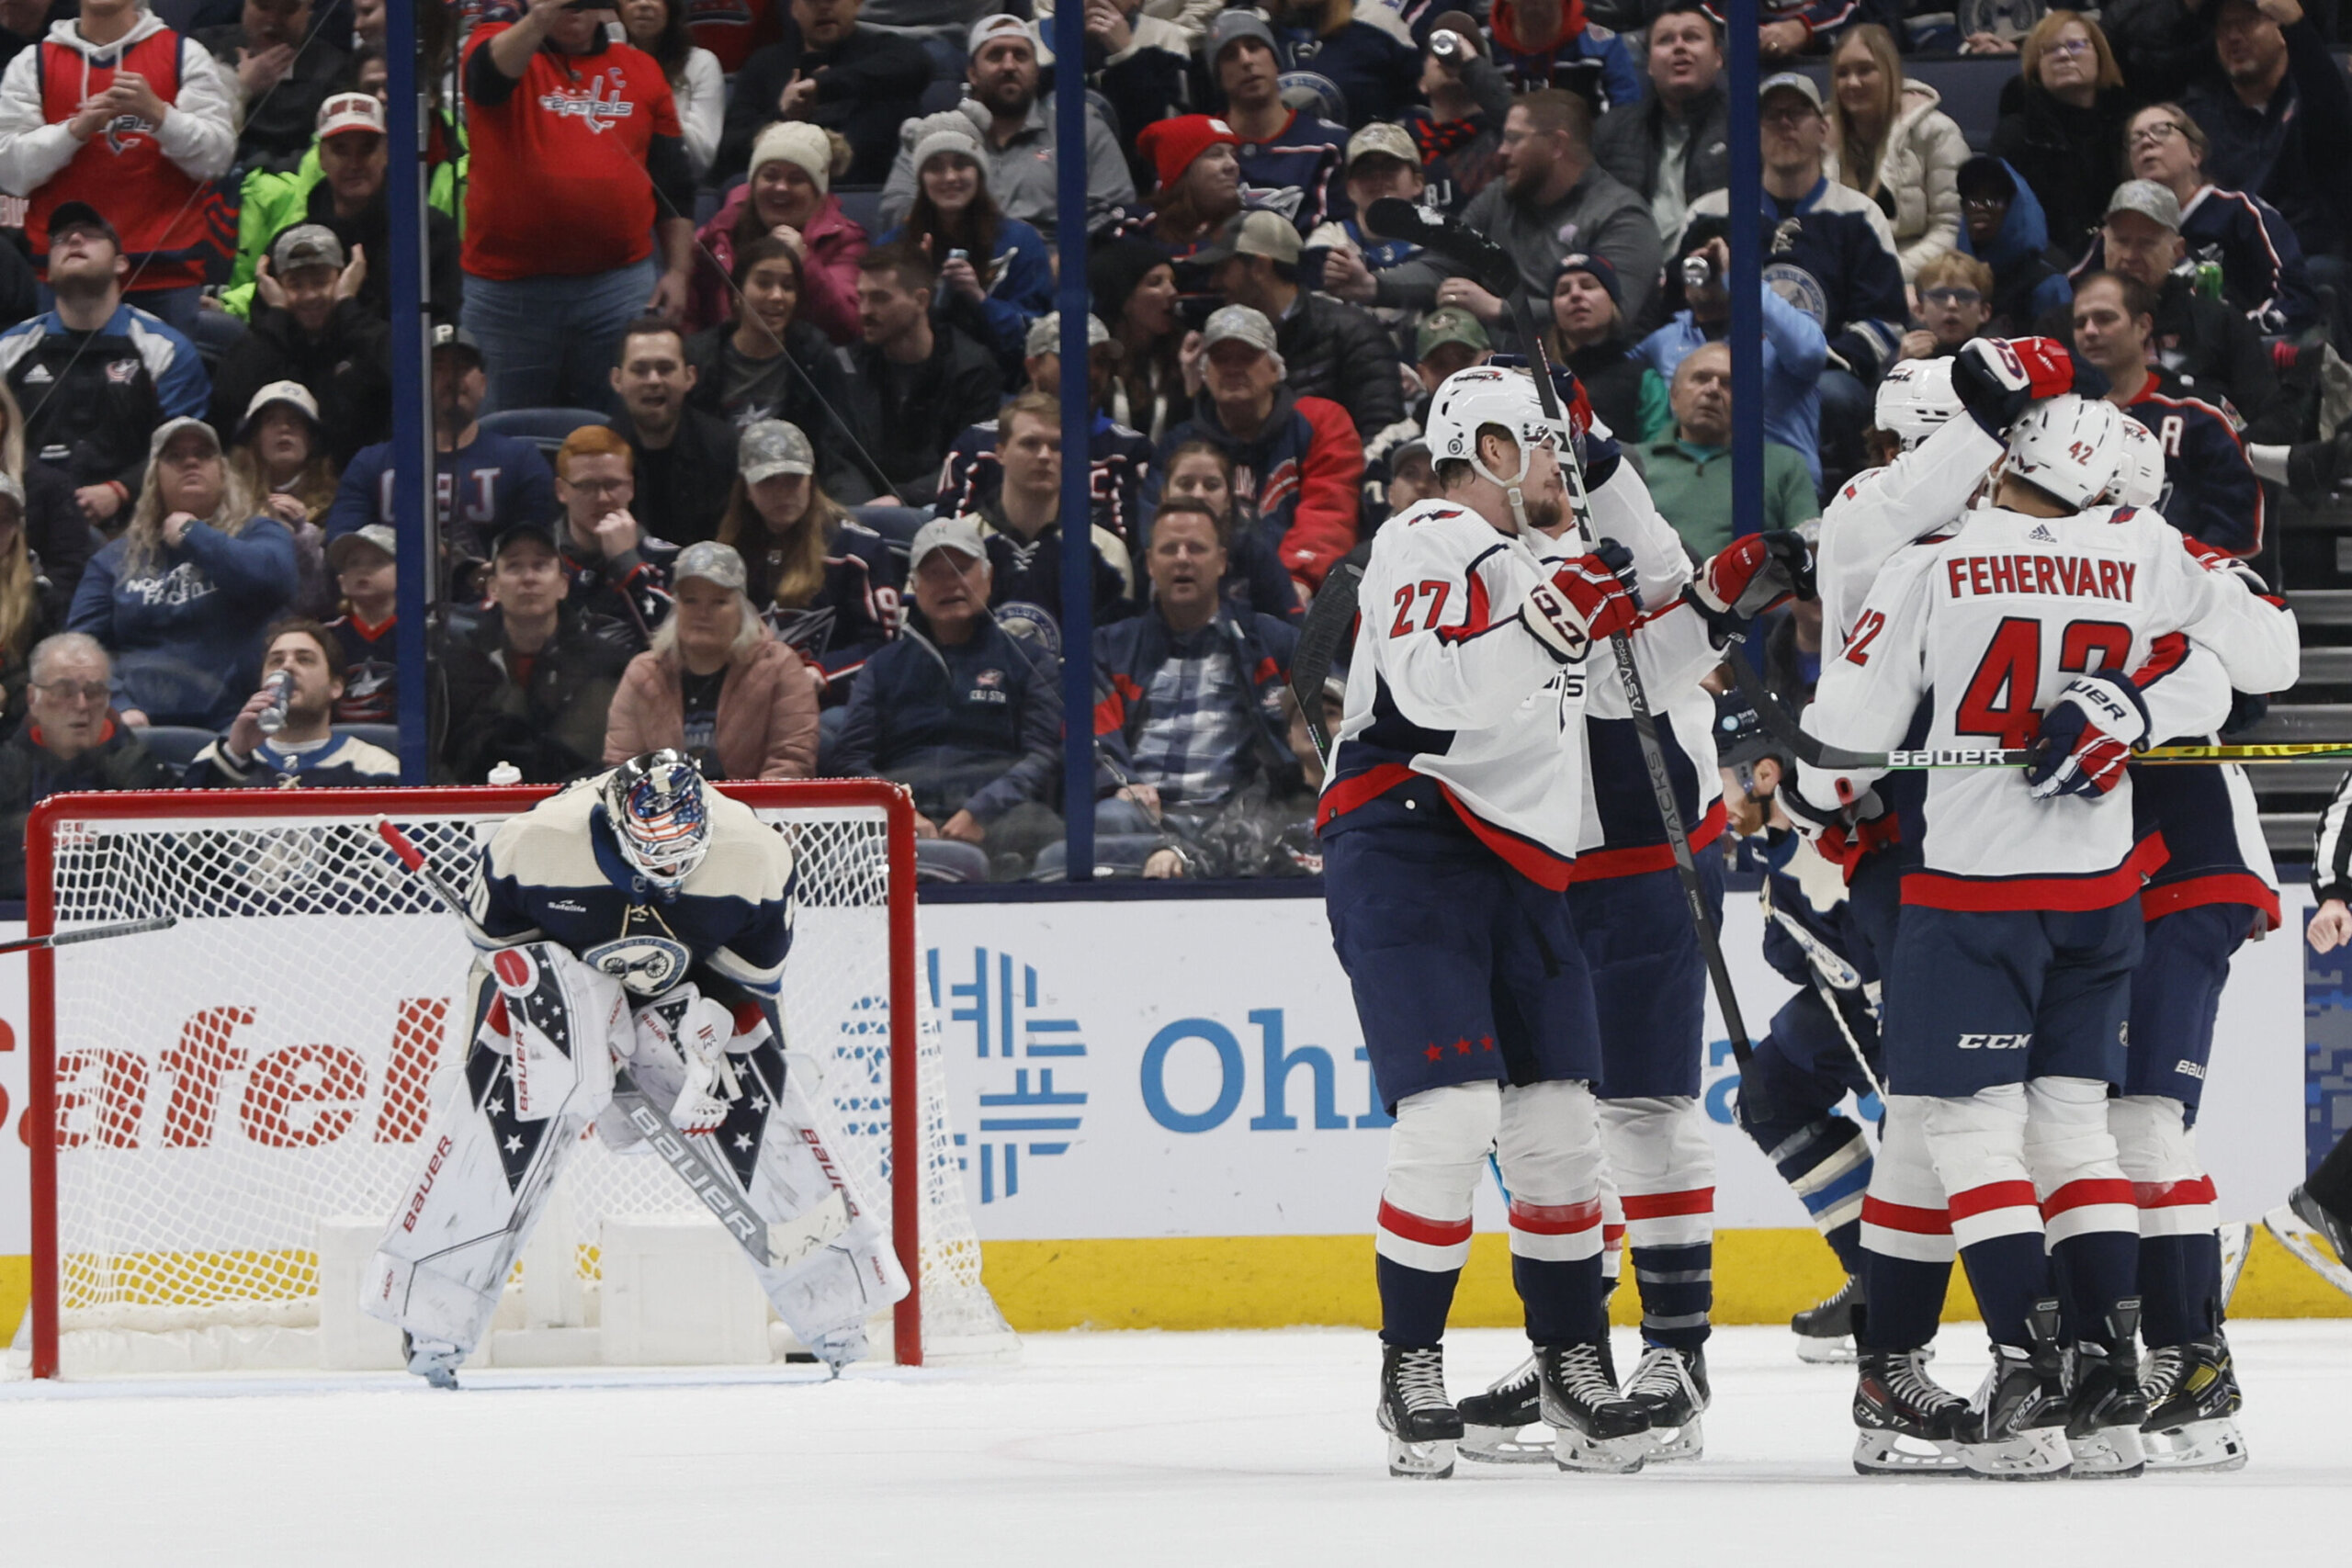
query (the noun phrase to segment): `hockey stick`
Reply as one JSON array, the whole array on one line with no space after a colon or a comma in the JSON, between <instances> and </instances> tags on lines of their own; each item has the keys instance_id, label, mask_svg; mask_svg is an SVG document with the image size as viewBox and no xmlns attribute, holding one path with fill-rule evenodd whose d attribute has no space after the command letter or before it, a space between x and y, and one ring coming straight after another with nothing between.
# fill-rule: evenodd
<instances>
[{"instance_id":1,"label":"hockey stick","mask_svg":"<svg viewBox=\"0 0 2352 1568\"><path fill-rule=\"evenodd\" d=\"M167 914L0 942L0 954L67 946L77 943L138 934L170 929L178 923L178 917Z\"/></svg>"},{"instance_id":2,"label":"hockey stick","mask_svg":"<svg viewBox=\"0 0 2352 1568\"><path fill-rule=\"evenodd\" d=\"M738 1196L732 1181L696 1149L634 1081L624 1064L614 1063L612 1100L656 1153L713 1213L753 1261L763 1269L772 1265L769 1224ZM378 818L377 831L407 871L419 878L475 936L483 936L465 900L431 864L420 848L387 818Z\"/></svg>"},{"instance_id":3,"label":"hockey stick","mask_svg":"<svg viewBox=\"0 0 2352 1568\"><path fill-rule=\"evenodd\" d=\"M1768 878L1763 890L1763 907L1768 915L1805 953L1817 996L1826 1006L1863 1077L1883 1105L1886 1098L1885 1088L1871 1066L1836 997L1839 991L1860 991L1864 982L1852 964L1815 936L1801 921L1774 905Z\"/></svg>"},{"instance_id":4,"label":"hockey stick","mask_svg":"<svg viewBox=\"0 0 2352 1568\"><path fill-rule=\"evenodd\" d=\"M1319 757L1329 766L1333 744L1323 714L1323 691L1338 652L1348 638L1355 619L1363 568L1343 561L1333 568L1309 607L1294 650L1290 684Z\"/></svg>"},{"instance_id":5,"label":"hockey stick","mask_svg":"<svg viewBox=\"0 0 2352 1568\"><path fill-rule=\"evenodd\" d=\"M1596 543L1580 462L1567 445L1570 437L1542 340L1537 334L1515 260L1494 240L1405 201L1391 197L1374 202L1366 211L1366 220L1377 233L1415 241L1437 254L1464 263L1482 288L1510 301L1517 329L1523 342L1544 416L1561 432L1560 466L1567 480L1572 511L1580 537L1589 546ZM1685 899L1736 1061L1744 1065L1752 1053L1713 915L1709 910L1651 709L1628 636L1619 631L1609 641Z\"/></svg>"}]
</instances>

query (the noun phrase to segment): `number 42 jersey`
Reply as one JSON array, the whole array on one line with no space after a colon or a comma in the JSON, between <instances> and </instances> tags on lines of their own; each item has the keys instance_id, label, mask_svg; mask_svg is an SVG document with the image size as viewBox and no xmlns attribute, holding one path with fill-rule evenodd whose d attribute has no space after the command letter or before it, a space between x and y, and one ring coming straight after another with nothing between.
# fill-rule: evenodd
<instances>
[{"instance_id":1,"label":"number 42 jersey","mask_svg":"<svg viewBox=\"0 0 2352 1568\"><path fill-rule=\"evenodd\" d=\"M2022 748L2036 736L2041 716L2075 673L2130 674L2154 709L2162 704L2162 680L2183 662L2190 641L2216 655L2238 691L2282 691L2296 680L2300 651L2292 614L2250 589L2233 563L2196 546L2153 511L2118 506L2048 520L1996 508L1972 513L1956 536L1902 553L1882 573L1841 653L1826 667L1804 728L1834 747L1878 751L1898 745L1921 697L1933 694L1928 748ZM2136 852L2128 778L2107 796L2035 799L2016 767L1934 771L1926 794L1925 870L1905 880L1905 902L1956 909L2098 909L2136 896L2143 874L2162 861L2159 842ZM1878 772L1806 767L1800 768L1800 792L1823 806L1859 796Z\"/></svg>"}]
</instances>

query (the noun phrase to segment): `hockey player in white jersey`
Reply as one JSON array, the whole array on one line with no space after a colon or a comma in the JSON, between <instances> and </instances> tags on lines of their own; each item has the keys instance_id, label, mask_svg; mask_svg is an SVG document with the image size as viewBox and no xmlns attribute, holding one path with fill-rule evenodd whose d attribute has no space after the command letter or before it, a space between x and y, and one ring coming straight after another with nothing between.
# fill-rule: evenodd
<instances>
[{"instance_id":1,"label":"hockey player in white jersey","mask_svg":"<svg viewBox=\"0 0 2352 1568\"><path fill-rule=\"evenodd\" d=\"M2268 691L2292 684L2298 658L2292 618L2245 592L2225 566L2195 553L2161 517L2128 507L2084 511L2113 483L2122 451L2114 409L2066 394L2036 405L2013 427L1993 503L1954 536L1892 561L1824 676L1805 727L1827 745L1870 752L1895 745L1922 697L1931 697L1930 747L2037 747L2031 779L2003 769L1939 772L1928 782L1921 867L1905 880L1903 917L1885 981L1885 1055L1893 1093L1922 1096L1926 1141L1997 1359L1958 1447L1971 1470L2006 1475L2138 1473L2144 1414L2134 1359L2136 1216L2106 1118L2108 1089L2123 1081L2128 981L2142 951L2138 886L2152 857L2134 844L2123 760L2148 730L2148 706L2130 673L2148 669L2159 638L2181 633L2211 649L2241 690ZM1879 771L1802 766L1790 814L1813 829L1869 790Z\"/></svg>"},{"instance_id":2,"label":"hockey player in white jersey","mask_svg":"<svg viewBox=\"0 0 2352 1568\"><path fill-rule=\"evenodd\" d=\"M864 1322L908 1291L887 1234L825 1149L798 1063L787 1069L777 1002L791 940L795 872L791 846L748 807L706 786L693 763L677 751L655 751L571 786L503 825L482 852L465 923L481 953L470 977L473 1031L463 1070L425 1143L428 1154L371 1263L362 1294L365 1310L402 1328L411 1370L447 1388L489 1323L514 1262L584 1132L623 1147L642 1135L613 1101L616 1065L695 1143L766 1229L768 1264L748 1262L785 1323L835 1368L865 1354Z\"/></svg>"},{"instance_id":3,"label":"hockey player in white jersey","mask_svg":"<svg viewBox=\"0 0 2352 1568\"><path fill-rule=\"evenodd\" d=\"M1351 980L1379 1093L1396 1118L1375 1241L1385 1360L1378 1414L1396 1475L1448 1475L1463 1420L1445 1393L1440 1339L1471 1237L1471 1199L1492 1152L1510 1192L1510 1248L1558 1465L1574 1470L1637 1470L1647 1453L1646 1420L1609 1376L1600 1276L1600 1147L1591 1083L1600 1067L1591 987L1563 898L1582 825L1583 711L1597 643L1640 619L1634 553L1617 543L1548 538L1567 512L1555 430L1523 374L1483 366L1451 377L1433 397L1428 435L1442 494L1400 513L1378 536L1366 570L1342 727L1318 809L1334 946ZM1695 642L1710 634L1696 612L1679 605L1657 617L1642 635ZM1760 571L1727 572L1717 585L1744 601Z\"/></svg>"}]
</instances>

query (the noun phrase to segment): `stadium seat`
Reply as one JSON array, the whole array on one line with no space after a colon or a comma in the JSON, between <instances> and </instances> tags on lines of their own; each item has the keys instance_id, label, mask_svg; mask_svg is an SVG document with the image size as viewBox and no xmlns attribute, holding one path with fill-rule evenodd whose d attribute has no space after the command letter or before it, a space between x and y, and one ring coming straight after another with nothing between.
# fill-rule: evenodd
<instances>
[{"instance_id":1,"label":"stadium seat","mask_svg":"<svg viewBox=\"0 0 2352 1568\"><path fill-rule=\"evenodd\" d=\"M228 350L245 335L248 327L243 321L223 310L205 309L198 311L191 336L201 361L209 371L214 368Z\"/></svg>"},{"instance_id":2,"label":"stadium seat","mask_svg":"<svg viewBox=\"0 0 2352 1568\"><path fill-rule=\"evenodd\" d=\"M2000 96L2006 85L2018 74L2015 55L1936 59L1912 58L1904 62L1906 77L1935 88L1941 99L1939 108L1959 125L1973 152L1987 152L1998 119ZM1826 61L1802 66L1827 96L1831 89Z\"/></svg>"},{"instance_id":3,"label":"stadium seat","mask_svg":"<svg viewBox=\"0 0 2352 1568\"><path fill-rule=\"evenodd\" d=\"M398 755L400 744L400 732L397 725L364 723L337 725L333 727L333 733L339 737L351 737Z\"/></svg>"},{"instance_id":4,"label":"stadium seat","mask_svg":"<svg viewBox=\"0 0 2352 1568\"><path fill-rule=\"evenodd\" d=\"M858 521L882 536L891 552L902 558L910 555L915 533L925 524L933 520L933 513L925 508L865 504L852 509Z\"/></svg>"},{"instance_id":5,"label":"stadium seat","mask_svg":"<svg viewBox=\"0 0 2352 1568\"><path fill-rule=\"evenodd\" d=\"M876 186L850 186L835 185L831 192L837 198L843 215L862 227L870 238L878 236L886 226L880 220L881 189Z\"/></svg>"},{"instance_id":6,"label":"stadium seat","mask_svg":"<svg viewBox=\"0 0 2352 1568\"><path fill-rule=\"evenodd\" d=\"M185 768L193 761L198 754L216 738L216 732L208 728L186 726L152 726L139 732L140 738L151 754L175 768Z\"/></svg>"},{"instance_id":7,"label":"stadium seat","mask_svg":"<svg viewBox=\"0 0 2352 1568\"><path fill-rule=\"evenodd\" d=\"M577 408L530 408L505 410L483 415L481 422L482 429L533 442L551 459L572 432L584 425L605 425L608 417L602 412Z\"/></svg>"},{"instance_id":8,"label":"stadium seat","mask_svg":"<svg viewBox=\"0 0 2352 1568\"><path fill-rule=\"evenodd\" d=\"M927 85L919 102L918 110L920 115L928 115L954 108L963 98L965 84L960 78L951 79L935 79Z\"/></svg>"}]
</instances>

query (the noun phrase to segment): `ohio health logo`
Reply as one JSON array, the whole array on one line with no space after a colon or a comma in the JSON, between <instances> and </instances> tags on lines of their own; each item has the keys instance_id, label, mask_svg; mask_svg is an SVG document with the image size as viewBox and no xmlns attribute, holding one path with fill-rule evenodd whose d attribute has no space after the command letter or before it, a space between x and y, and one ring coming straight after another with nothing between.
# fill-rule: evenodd
<instances>
[{"instance_id":1,"label":"ohio health logo","mask_svg":"<svg viewBox=\"0 0 2352 1568\"><path fill-rule=\"evenodd\" d=\"M978 947L951 956L933 947L926 952L931 1002L941 1022L945 1050L967 1050L985 1066L978 1130L954 1135L978 1168L980 1201L984 1205L1012 1198L1021 1190L1023 1161L1066 1155L1081 1125L1087 1092L1068 1086L1074 1076L1082 1080L1089 1050L1078 1020L1050 1015L1042 1002L1038 971L1010 953Z\"/></svg>"}]
</instances>

